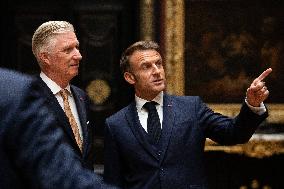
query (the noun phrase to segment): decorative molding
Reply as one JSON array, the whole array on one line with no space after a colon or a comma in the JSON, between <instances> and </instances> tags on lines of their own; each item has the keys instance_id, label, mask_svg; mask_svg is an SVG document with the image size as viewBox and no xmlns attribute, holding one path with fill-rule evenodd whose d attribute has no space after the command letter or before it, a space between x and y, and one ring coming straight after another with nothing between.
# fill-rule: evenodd
<instances>
[{"instance_id":1,"label":"decorative molding","mask_svg":"<svg viewBox=\"0 0 284 189\"><path fill-rule=\"evenodd\" d=\"M87 86L86 90L88 95L92 101L96 104L100 105L104 103L107 100L111 93L111 89L107 81L99 79L97 79L92 81L91 81L89 85Z\"/></svg>"},{"instance_id":2,"label":"decorative molding","mask_svg":"<svg viewBox=\"0 0 284 189\"><path fill-rule=\"evenodd\" d=\"M254 134L250 141L248 143L239 145L229 146L223 146L216 143L208 139L206 141L205 151L222 151L228 153L245 155L249 157L259 158L263 158L284 153L284 134ZM284 105L280 104L265 104L268 108L269 112L269 116L266 120L269 128L269 124L284 124ZM216 112L232 117L236 116L239 112L242 104L209 104L207 105ZM283 125L279 126L280 127Z\"/></svg>"},{"instance_id":3,"label":"decorative molding","mask_svg":"<svg viewBox=\"0 0 284 189\"><path fill-rule=\"evenodd\" d=\"M205 151L221 151L232 154L236 154L245 155L249 157L258 158L266 158L275 155L283 154L284 152L284 134L255 134L248 143L231 146L225 146L219 145L213 141L209 139L206 140Z\"/></svg>"},{"instance_id":4,"label":"decorative molding","mask_svg":"<svg viewBox=\"0 0 284 189\"><path fill-rule=\"evenodd\" d=\"M117 20L116 15L109 13L100 13L94 14L88 13L90 14L80 14L78 17L79 22L78 23L78 29L81 32L83 41L84 41L90 45L96 47L100 47L107 44L113 40L116 33L117 27Z\"/></svg>"},{"instance_id":5,"label":"decorative molding","mask_svg":"<svg viewBox=\"0 0 284 189\"><path fill-rule=\"evenodd\" d=\"M185 18L184 14L185 5L183 0L165 0L164 3L164 7L165 17L163 25L164 25L164 43L165 61L164 59L165 64L167 83L167 92L170 94L180 95L184 95L185 78L184 75L184 68L185 38L184 31L185 33Z\"/></svg>"},{"instance_id":6,"label":"decorative molding","mask_svg":"<svg viewBox=\"0 0 284 189\"><path fill-rule=\"evenodd\" d=\"M154 1L156 0L140 0L140 39L143 40L154 40L155 25L154 22Z\"/></svg>"},{"instance_id":7,"label":"decorative molding","mask_svg":"<svg viewBox=\"0 0 284 189\"><path fill-rule=\"evenodd\" d=\"M284 122L284 104L276 104L273 103L269 104L264 104L267 106L269 113L269 115L267 119L267 123L279 124L283 124ZM207 105L215 111L224 115L226 115L232 117L236 116L239 112L241 107L241 104L236 104L230 103L232 104L209 104Z\"/></svg>"}]
</instances>

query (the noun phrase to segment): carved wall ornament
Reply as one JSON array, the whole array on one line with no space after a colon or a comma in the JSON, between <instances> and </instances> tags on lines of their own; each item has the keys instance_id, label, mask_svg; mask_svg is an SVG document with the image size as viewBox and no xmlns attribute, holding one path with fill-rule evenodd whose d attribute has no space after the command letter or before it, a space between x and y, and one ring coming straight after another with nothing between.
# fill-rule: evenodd
<instances>
[{"instance_id":1,"label":"carved wall ornament","mask_svg":"<svg viewBox=\"0 0 284 189\"><path fill-rule=\"evenodd\" d=\"M111 89L107 81L100 79L96 79L92 81L91 81L89 85L88 85L86 89L87 93L93 102L94 103L98 105L102 104L107 100L111 93Z\"/></svg>"},{"instance_id":2,"label":"carved wall ornament","mask_svg":"<svg viewBox=\"0 0 284 189\"><path fill-rule=\"evenodd\" d=\"M209 139L206 140L205 152L206 151L220 151L233 154L237 154L244 155L249 157L258 158L266 158L275 155L283 154L284 152L284 134L254 134L250 141L248 143L231 146L225 146L219 145L213 141Z\"/></svg>"}]
</instances>

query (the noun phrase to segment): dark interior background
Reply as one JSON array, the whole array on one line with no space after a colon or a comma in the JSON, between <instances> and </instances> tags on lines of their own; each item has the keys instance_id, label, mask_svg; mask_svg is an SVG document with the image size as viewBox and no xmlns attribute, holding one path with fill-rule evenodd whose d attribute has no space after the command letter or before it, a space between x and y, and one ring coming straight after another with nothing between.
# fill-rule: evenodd
<instances>
[{"instance_id":1,"label":"dark interior background","mask_svg":"<svg viewBox=\"0 0 284 189\"><path fill-rule=\"evenodd\" d=\"M0 66L9 68L33 75L39 73L39 67L31 51L31 41L33 33L38 26L42 23L49 20L64 20L68 21L74 25L80 45L80 51L83 57L81 62L79 75L72 80L72 83L86 90L92 80L104 80L110 89L109 97L102 103L95 103L91 110L97 126L97 136L103 136L103 126L104 118L108 116L127 104L132 98L132 90L124 81L119 69L119 61L120 55L124 49L138 38L137 17L137 2L129 0L117 1L106 0L102 1L74 1L66 0L54 1L56 0L47 1L43 0L11 1L2 1L1 26L2 35L1 40L1 62Z\"/></svg>"},{"instance_id":2,"label":"dark interior background","mask_svg":"<svg viewBox=\"0 0 284 189\"><path fill-rule=\"evenodd\" d=\"M31 40L34 30L42 23L49 20L67 20L73 24L77 32L77 36L80 42L80 48L83 58L81 62L79 75L71 81L85 91L92 81L97 80L104 80L110 88L110 94L106 100L102 103L94 104L92 108L92 116L96 124L96 161L98 165L103 165L103 131L105 118L128 104L133 98L133 90L123 79L119 69L119 59L122 52L126 47L135 41L139 40L139 1L127 0L86 0L82 1L76 0L27 0L23 1L7 0L1 0L1 57L1 61L0 66L16 70L30 74L39 74L39 68L33 55L31 49ZM243 155L229 154L222 152L206 152L206 157L211 188L216 189L247 189L251 188L268 189L283 189L284 187L282 170L284 170L283 155L276 155L262 159L252 158ZM200 1L208 5L197 4L199 1L195 0L193 5L201 10L205 6L209 11L211 7L208 3L213 1ZM188 62L190 52L187 55L187 62L185 68L188 74L193 67ZM159 4L156 0L156 16L159 16ZM159 26L156 28L162 28L159 17L155 22ZM189 80L185 83L191 83L190 77L186 76ZM217 1L219 6L220 3L229 1ZM156 38L159 39L159 34L156 34ZM191 1L186 1L188 6ZM187 87L187 92L191 89Z\"/></svg>"}]
</instances>

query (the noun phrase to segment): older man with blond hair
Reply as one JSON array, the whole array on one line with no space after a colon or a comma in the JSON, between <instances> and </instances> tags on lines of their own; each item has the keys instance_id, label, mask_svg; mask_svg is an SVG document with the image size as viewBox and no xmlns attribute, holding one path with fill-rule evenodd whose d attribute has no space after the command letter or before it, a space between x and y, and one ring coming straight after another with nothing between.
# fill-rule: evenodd
<instances>
[{"instance_id":1,"label":"older man with blond hair","mask_svg":"<svg viewBox=\"0 0 284 189\"><path fill-rule=\"evenodd\" d=\"M51 113L56 117L57 125L64 129L65 140L71 145L85 167L93 171L94 157L93 153L94 129L89 120L89 112L90 100L84 91L69 83L78 74L80 61L82 58L79 48L79 42L76 36L74 28L72 24L66 21L48 21L39 26L34 33L32 40L32 49L41 70L39 77L37 77L38 82L41 87L39 90L43 96L47 97L46 105Z\"/></svg>"}]
</instances>

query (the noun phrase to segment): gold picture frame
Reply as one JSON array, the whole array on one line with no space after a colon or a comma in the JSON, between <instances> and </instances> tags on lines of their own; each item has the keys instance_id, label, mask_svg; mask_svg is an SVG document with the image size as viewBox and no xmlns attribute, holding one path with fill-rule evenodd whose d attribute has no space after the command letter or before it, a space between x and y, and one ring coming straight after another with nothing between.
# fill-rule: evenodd
<instances>
[{"instance_id":1,"label":"gold picture frame","mask_svg":"<svg viewBox=\"0 0 284 189\"><path fill-rule=\"evenodd\" d=\"M149 11L146 13L141 12L141 18L147 18L151 18L148 24L149 25L153 24L153 19L160 20L161 34L160 43L162 47L166 72L167 72L167 93L178 95L187 95L187 85L188 83L186 73L188 70L188 51L193 49L186 43L186 35L190 35L187 30L187 20L189 8L188 5L191 1L175 0L161 0L159 5L162 11L161 19L155 18L154 11L152 11L151 16L149 17ZM255 134L249 142L245 144L230 146L221 146L208 139L206 141L205 151L219 151L227 153L247 155L246 156L258 158L263 158L279 154L284 153L284 135L280 133L275 135L268 134L262 133L264 134ZM269 111L269 116L266 121L266 124L275 124L283 126L284 122L284 103L271 102L273 103L265 103ZM241 106L241 103L227 101L224 103L220 102L207 103L209 107L218 112L228 116L234 116L238 114ZM148 33L153 34L156 32L154 27L144 27L141 33L141 36L147 36ZM205 1L200 0L191 2L200 3L209 3L212 1ZM150 0L151 4L150 10L154 10L153 4L154 5L155 0ZM145 0L142 0L147 7L149 10L149 1ZM263 21L269 24L270 16ZM154 35L152 35L150 39L155 40ZM210 89L205 88L205 92ZM223 1L215 1L219 3ZM147 21L143 23L147 25Z\"/></svg>"},{"instance_id":2,"label":"gold picture frame","mask_svg":"<svg viewBox=\"0 0 284 189\"><path fill-rule=\"evenodd\" d=\"M161 0L159 5L163 11L163 17L160 24L163 29L162 31L160 42L163 48L162 50L164 58L166 73L167 71L167 93L178 95L185 95L186 93L186 74L187 59L186 59L188 48L186 45L186 20L188 8L190 1L178 0ZM268 123L277 124L284 124L284 103L275 103L274 102L266 104L269 110L269 117L267 120ZM209 103L208 104L213 110L229 116L235 116L239 112L241 104L239 103L228 102L224 103ZM141 0L140 4L142 9L140 10L149 9L153 11L142 11L140 17L146 26L153 26L153 20L160 19L154 16L154 8L155 0ZM150 39L154 39L155 27L144 27L141 31L141 38ZM209 3L209 1L204 1L201 0L197 1L191 1L196 3ZM149 32L151 37L148 36ZM149 12L152 14L149 16Z\"/></svg>"}]
</instances>

